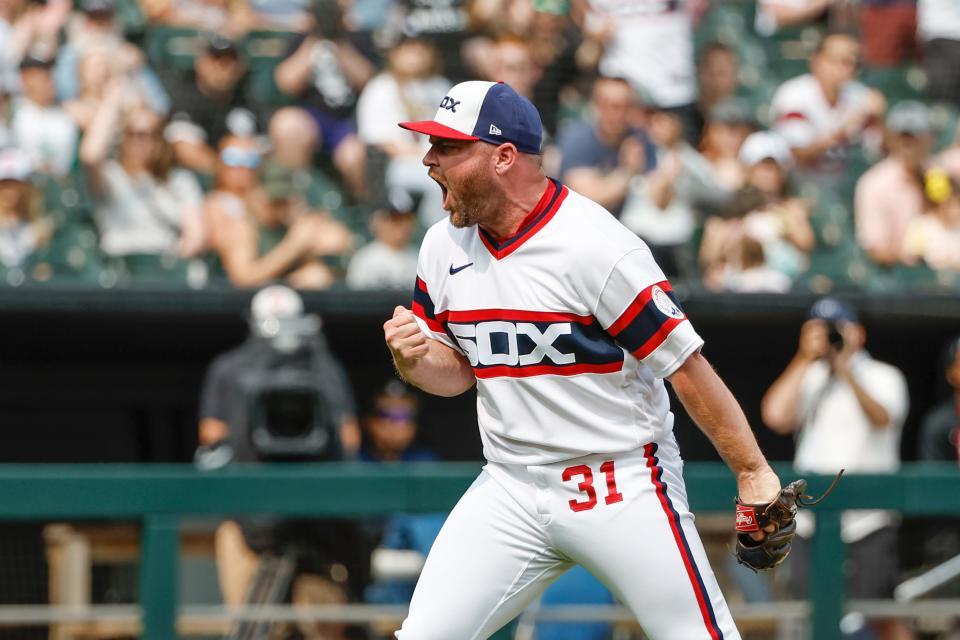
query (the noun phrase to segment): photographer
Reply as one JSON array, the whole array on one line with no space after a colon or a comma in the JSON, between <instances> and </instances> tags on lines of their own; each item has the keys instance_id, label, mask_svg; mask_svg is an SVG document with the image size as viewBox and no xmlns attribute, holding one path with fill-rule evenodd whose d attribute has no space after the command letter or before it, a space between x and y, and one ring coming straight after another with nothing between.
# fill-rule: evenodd
<instances>
[{"instance_id":1,"label":"photographer","mask_svg":"<svg viewBox=\"0 0 960 640\"><path fill-rule=\"evenodd\" d=\"M874 360L864 348L866 333L854 310L836 299L825 298L814 303L801 330L798 351L788 366L765 394L761 407L763 421L772 430L783 435L798 434L794 464L798 470L829 475L844 469L850 473L894 473L898 469L900 438L909 403L905 376L894 366ZM859 510L843 512L840 533L847 546L847 597L855 599L892 598L898 570L897 521L893 513L876 510ZM791 560L791 580L799 598L806 596L808 548L803 539L812 536L814 521L807 513L797 518L798 537ZM899 619L872 620L870 625L880 640L913 638L911 630Z\"/></svg>"},{"instance_id":2,"label":"photographer","mask_svg":"<svg viewBox=\"0 0 960 640\"><path fill-rule=\"evenodd\" d=\"M304 314L303 303L296 291L275 284L256 293L251 304L251 337L244 344L216 358L209 369L202 392L197 465L210 470L234 462L297 462L341 460L356 451L359 439L351 393L344 370L328 350L316 317ZM235 605L252 600L259 584L277 577L270 574L279 559L295 566L293 584L287 584L295 604L314 604L346 601L350 595L359 594L367 580L369 552L359 541L357 527L350 521L281 521L271 518L247 518L222 523L216 532L215 547L219 578L225 604ZM340 637L332 628L326 631Z\"/></svg>"}]
</instances>

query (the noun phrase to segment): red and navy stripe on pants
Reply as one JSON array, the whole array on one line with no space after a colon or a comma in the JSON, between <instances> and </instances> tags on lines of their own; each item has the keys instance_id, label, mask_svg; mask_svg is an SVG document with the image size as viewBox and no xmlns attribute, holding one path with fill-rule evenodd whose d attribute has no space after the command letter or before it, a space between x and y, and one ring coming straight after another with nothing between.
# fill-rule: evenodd
<instances>
[{"instance_id":1,"label":"red and navy stripe on pants","mask_svg":"<svg viewBox=\"0 0 960 640\"><path fill-rule=\"evenodd\" d=\"M654 486L662 507L666 515L683 562L707 630L711 640L722 640L724 636L719 628L709 595L697 566L680 522L680 517L667 493L667 485L662 479L663 470L656 455L658 448L658 444L652 443L644 446L644 453Z\"/></svg>"}]
</instances>

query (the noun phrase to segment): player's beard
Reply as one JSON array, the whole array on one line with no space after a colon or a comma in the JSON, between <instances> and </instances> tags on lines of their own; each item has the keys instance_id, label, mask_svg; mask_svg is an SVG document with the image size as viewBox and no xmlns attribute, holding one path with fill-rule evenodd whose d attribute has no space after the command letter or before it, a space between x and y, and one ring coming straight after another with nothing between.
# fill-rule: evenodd
<instances>
[{"instance_id":1,"label":"player's beard","mask_svg":"<svg viewBox=\"0 0 960 640\"><path fill-rule=\"evenodd\" d=\"M450 212L451 223L458 228L462 228L484 223L494 218L501 201L499 191L493 177L483 171L479 171L474 174L464 178L460 184L456 185L456 195L448 188L447 205Z\"/></svg>"}]
</instances>

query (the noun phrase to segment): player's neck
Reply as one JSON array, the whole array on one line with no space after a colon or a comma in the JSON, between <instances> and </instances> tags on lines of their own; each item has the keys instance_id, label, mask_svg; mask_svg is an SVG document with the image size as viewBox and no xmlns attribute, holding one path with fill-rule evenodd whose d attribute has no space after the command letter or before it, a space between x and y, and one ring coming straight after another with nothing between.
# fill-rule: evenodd
<instances>
[{"instance_id":1,"label":"player's neck","mask_svg":"<svg viewBox=\"0 0 960 640\"><path fill-rule=\"evenodd\" d=\"M495 220L490 223L482 223L481 226L495 238L509 238L519 231L523 223L539 202L548 186L548 179L542 175L512 192L505 192Z\"/></svg>"}]
</instances>

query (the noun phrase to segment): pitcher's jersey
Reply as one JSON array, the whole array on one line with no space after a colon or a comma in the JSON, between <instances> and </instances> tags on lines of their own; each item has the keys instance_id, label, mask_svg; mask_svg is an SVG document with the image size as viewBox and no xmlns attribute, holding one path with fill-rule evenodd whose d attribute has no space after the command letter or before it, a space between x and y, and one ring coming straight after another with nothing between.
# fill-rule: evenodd
<instances>
[{"instance_id":1,"label":"pitcher's jersey","mask_svg":"<svg viewBox=\"0 0 960 640\"><path fill-rule=\"evenodd\" d=\"M598 204L550 179L547 191L513 237L499 240L477 226L457 229L446 219L430 227L421 247L412 310L424 334L461 352L469 361L477 378L478 420L486 459L511 464L543 464L594 453L630 451L670 433L674 421L663 380L704 344L679 306L668 282L644 243Z\"/></svg>"}]
</instances>

